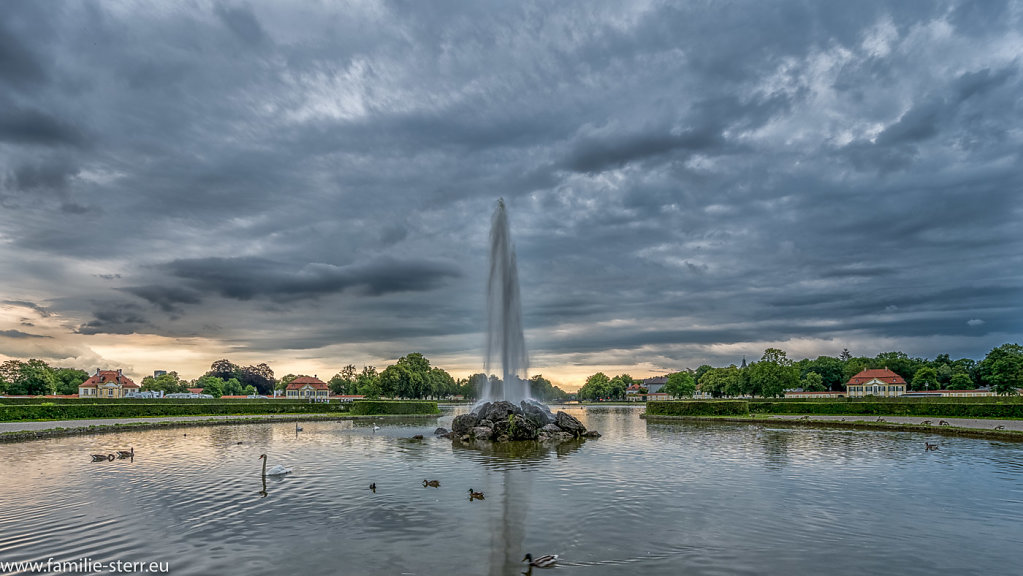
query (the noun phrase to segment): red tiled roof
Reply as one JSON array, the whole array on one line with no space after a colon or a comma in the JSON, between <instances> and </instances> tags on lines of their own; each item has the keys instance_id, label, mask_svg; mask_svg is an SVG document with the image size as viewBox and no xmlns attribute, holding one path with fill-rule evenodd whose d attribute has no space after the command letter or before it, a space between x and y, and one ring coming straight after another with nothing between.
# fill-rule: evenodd
<instances>
[{"instance_id":1,"label":"red tiled roof","mask_svg":"<svg viewBox=\"0 0 1023 576\"><path fill-rule=\"evenodd\" d=\"M851 378L846 385L860 385L875 379L888 384L906 384L905 380L900 376L887 368L882 369L865 369Z\"/></svg>"},{"instance_id":2,"label":"red tiled roof","mask_svg":"<svg viewBox=\"0 0 1023 576\"><path fill-rule=\"evenodd\" d=\"M124 388L140 388L131 379L116 370L101 370L78 386L81 387L96 387L101 384L105 384L111 382L119 383Z\"/></svg>"},{"instance_id":3,"label":"red tiled roof","mask_svg":"<svg viewBox=\"0 0 1023 576\"><path fill-rule=\"evenodd\" d=\"M189 393L197 394L201 394L203 390L203 388L199 387L195 388L186 388Z\"/></svg>"},{"instance_id":4,"label":"red tiled roof","mask_svg":"<svg viewBox=\"0 0 1023 576\"><path fill-rule=\"evenodd\" d=\"M318 378L305 376L301 376L294 379L287 385L286 390L292 390L299 389L306 385L308 385L315 389L321 390L329 388L327 384Z\"/></svg>"}]
</instances>

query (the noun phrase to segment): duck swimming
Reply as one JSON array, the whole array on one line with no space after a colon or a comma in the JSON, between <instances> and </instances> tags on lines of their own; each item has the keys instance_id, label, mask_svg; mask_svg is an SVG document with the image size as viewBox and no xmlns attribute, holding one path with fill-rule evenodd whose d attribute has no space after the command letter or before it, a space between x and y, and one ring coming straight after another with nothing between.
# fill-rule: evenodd
<instances>
[{"instance_id":1,"label":"duck swimming","mask_svg":"<svg viewBox=\"0 0 1023 576\"><path fill-rule=\"evenodd\" d=\"M528 562L530 567L547 568L554 566L558 559L558 555L544 555L534 559L531 554L527 553L522 562Z\"/></svg>"}]
</instances>

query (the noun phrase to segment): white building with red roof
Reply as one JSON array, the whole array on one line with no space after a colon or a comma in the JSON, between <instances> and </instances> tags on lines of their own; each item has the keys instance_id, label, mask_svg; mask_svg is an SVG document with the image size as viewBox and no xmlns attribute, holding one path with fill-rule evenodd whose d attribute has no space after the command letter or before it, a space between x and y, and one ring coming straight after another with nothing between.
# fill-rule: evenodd
<instances>
[{"instance_id":1,"label":"white building with red roof","mask_svg":"<svg viewBox=\"0 0 1023 576\"><path fill-rule=\"evenodd\" d=\"M884 397L902 396L907 390L907 384L902 377L887 368L881 369L864 369L849 380L846 385L846 392L849 397L863 397L869 395Z\"/></svg>"},{"instance_id":2,"label":"white building with red roof","mask_svg":"<svg viewBox=\"0 0 1023 576\"><path fill-rule=\"evenodd\" d=\"M322 400L327 400L329 396L329 386L324 382L316 377L300 376L291 381L287 386L285 390L285 396L289 398L304 399L308 398Z\"/></svg>"},{"instance_id":3,"label":"white building with red roof","mask_svg":"<svg viewBox=\"0 0 1023 576\"><path fill-rule=\"evenodd\" d=\"M140 386L136 384L129 378L123 375L122 370L101 370L97 368L96 373L79 386L79 398L122 398L126 392L139 390Z\"/></svg>"}]
</instances>

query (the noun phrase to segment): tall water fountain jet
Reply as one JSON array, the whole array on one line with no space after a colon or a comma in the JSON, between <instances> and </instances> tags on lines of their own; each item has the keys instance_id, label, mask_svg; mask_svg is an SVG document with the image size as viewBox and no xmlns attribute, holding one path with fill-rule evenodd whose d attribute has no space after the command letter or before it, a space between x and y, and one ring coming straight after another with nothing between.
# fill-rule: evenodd
<instances>
[{"instance_id":1,"label":"tall water fountain jet","mask_svg":"<svg viewBox=\"0 0 1023 576\"><path fill-rule=\"evenodd\" d=\"M493 390L489 380L485 385L481 396L483 401L506 400L516 404L531 398L529 382L527 378L528 362L522 326L520 296L515 253L510 238L510 230L504 202L501 198L492 218L490 253L490 271L488 283L488 331L485 369L490 374L499 360L503 381L502 391Z\"/></svg>"},{"instance_id":2,"label":"tall water fountain jet","mask_svg":"<svg viewBox=\"0 0 1023 576\"><path fill-rule=\"evenodd\" d=\"M529 380L525 377L528 370L528 364L521 319L521 310L515 253L511 243L508 221L504 203L502 198L493 216L491 232L490 273L488 284L488 331L485 367L489 374L499 361L504 385L497 391L489 380L483 383L479 402L471 412L459 415L453 419L451 432L439 428L439 433L451 438L456 442L469 442L476 446L492 442L525 441L559 442L584 437L600 437L596 431L590 431L576 418L562 411L554 415L547 406L532 399Z\"/></svg>"}]
</instances>

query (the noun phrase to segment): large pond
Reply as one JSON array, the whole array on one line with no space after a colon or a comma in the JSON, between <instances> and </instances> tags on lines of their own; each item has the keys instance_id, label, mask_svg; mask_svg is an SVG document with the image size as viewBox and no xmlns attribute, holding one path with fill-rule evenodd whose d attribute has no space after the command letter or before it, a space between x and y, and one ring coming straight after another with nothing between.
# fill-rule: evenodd
<instances>
[{"instance_id":1,"label":"large pond","mask_svg":"<svg viewBox=\"0 0 1023 576\"><path fill-rule=\"evenodd\" d=\"M568 409L604 437L545 450L481 451L458 448L431 435L436 425L449 426L453 411L437 419L381 422L306 422L298 433L293 424L265 424L152 430L0 445L0 562L146 562L171 574L436 575L519 574L524 553L561 555L554 573L573 574L981 574L1017 574L1023 565L1023 444L941 437L917 433L776 428L730 423L647 423L635 407ZM273 464L293 466L293 474L261 485L261 453ZM93 463L88 455L135 447L135 459ZM485 500L469 501L469 487L485 493ZM924 441L941 443L938 451L924 451ZM423 479L439 479L440 487L423 487Z\"/></svg>"}]
</instances>

